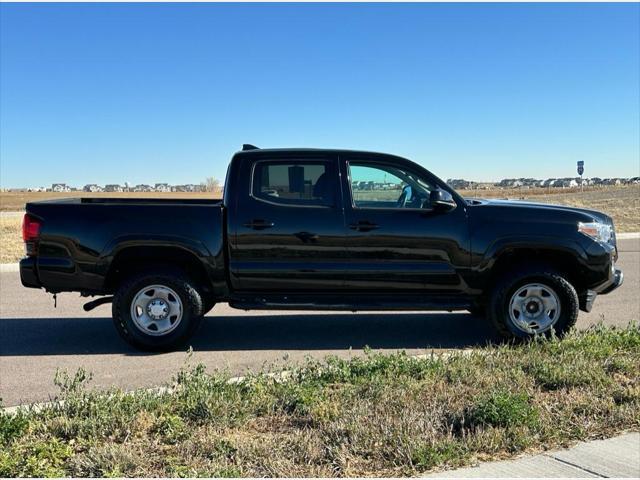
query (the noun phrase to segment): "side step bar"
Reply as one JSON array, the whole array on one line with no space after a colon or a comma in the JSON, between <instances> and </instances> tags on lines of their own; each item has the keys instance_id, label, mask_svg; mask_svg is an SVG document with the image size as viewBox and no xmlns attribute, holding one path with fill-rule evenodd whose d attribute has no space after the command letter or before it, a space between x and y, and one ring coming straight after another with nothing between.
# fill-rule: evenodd
<instances>
[{"instance_id":1,"label":"side step bar","mask_svg":"<svg viewBox=\"0 0 640 480\"><path fill-rule=\"evenodd\" d=\"M280 296L238 296L229 300L229 307L246 310L262 309L267 310L329 310L352 311L374 311L378 310L397 311L410 311L414 310L435 311L444 311L467 310L473 306L471 299L458 297L410 298L405 297L369 298L364 297L354 298L346 302L344 297L335 297L319 295L315 297L303 296L298 297L294 295L288 296L278 295Z\"/></svg>"}]
</instances>

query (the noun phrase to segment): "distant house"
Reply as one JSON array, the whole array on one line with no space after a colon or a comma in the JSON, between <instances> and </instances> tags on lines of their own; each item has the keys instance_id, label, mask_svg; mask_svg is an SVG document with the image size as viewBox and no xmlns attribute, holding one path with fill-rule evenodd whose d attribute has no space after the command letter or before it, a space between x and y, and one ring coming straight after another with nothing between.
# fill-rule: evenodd
<instances>
[{"instance_id":1,"label":"distant house","mask_svg":"<svg viewBox=\"0 0 640 480\"><path fill-rule=\"evenodd\" d=\"M454 189L473 189L476 184L473 182L462 179L449 179L445 182Z\"/></svg>"},{"instance_id":2,"label":"distant house","mask_svg":"<svg viewBox=\"0 0 640 480\"><path fill-rule=\"evenodd\" d=\"M149 185L143 184L139 184L134 187L133 186L133 191L136 192L151 192L153 189L154 188Z\"/></svg>"},{"instance_id":3,"label":"distant house","mask_svg":"<svg viewBox=\"0 0 640 480\"><path fill-rule=\"evenodd\" d=\"M191 184L187 184L183 185L178 185L172 186L170 187L172 192L193 192L197 191L200 187L199 185Z\"/></svg>"},{"instance_id":4,"label":"distant house","mask_svg":"<svg viewBox=\"0 0 640 480\"><path fill-rule=\"evenodd\" d=\"M155 186L155 191L158 192L171 192L171 187L166 183L156 183Z\"/></svg>"},{"instance_id":5,"label":"distant house","mask_svg":"<svg viewBox=\"0 0 640 480\"><path fill-rule=\"evenodd\" d=\"M124 192L123 187L117 184L106 184L104 190L107 192Z\"/></svg>"},{"instance_id":6,"label":"distant house","mask_svg":"<svg viewBox=\"0 0 640 480\"><path fill-rule=\"evenodd\" d=\"M621 184L621 180L618 178L604 178L602 182L603 185L612 186L616 186Z\"/></svg>"},{"instance_id":7,"label":"distant house","mask_svg":"<svg viewBox=\"0 0 640 480\"><path fill-rule=\"evenodd\" d=\"M51 191L56 192L70 192L71 188L64 183L54 183L53 185L52 183Z\"/></svg>"},{"instance_id":8,"label":"distant house","mask_svg":"<svg viewBox=\"0 0 640 480\"><path fill-rule=\"evenodd\" d=\"M501 181L496 184L496 186L504 188L515 188L522 187L524 183L523 183L522 179L502 179Z\"/></svg>"},{"instance_id":9,"label":"distant house","mask_svg":"<svg viewBox=\"0 0 640 480\"><path fill-rule=\"evenodd\" d=\"M602 179L599 177L592 177L590 180L591 184L594 185L602 185Z\"/></svg>"},{"instance_id":10,"label":"distant house","mask_svg":"<svg viewBox=\"0 0 640 480\"><path fill-rule=\"evenodd\" d=\"M93 193L98 192L103 192L104 190L102 187L96 184L88 184L83 187L83 191L85 192L89 192Z\"/></svg>"},{"instance_id":11,"label":"distant house","mask_svg":"<svg viewBox=\"0 0 640 480\"><path fill-rule=\"evenodd\" d=\"M555 187L567 188L571 188L579 186L578 181L575 180L577 179L569 178L563 178L561 179L557 179L554 184Z\"/></svg>"}]
</instances>

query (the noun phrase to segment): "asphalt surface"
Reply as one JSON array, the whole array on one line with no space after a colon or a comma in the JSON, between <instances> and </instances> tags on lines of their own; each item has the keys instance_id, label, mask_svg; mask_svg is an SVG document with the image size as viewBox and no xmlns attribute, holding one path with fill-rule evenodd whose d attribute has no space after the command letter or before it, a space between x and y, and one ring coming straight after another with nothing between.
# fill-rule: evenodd
<instances>
[{"instance_id":1,"label":"asphalt surface","mask_svg":"<svg viewBox=\"0 0 640 480\"><path fill-rule=\"evenodd\" d=\"M189 360L186 352L151 354L138 352L119 339L112 325L109 304L87 313L81 309L85 301L76 294L58 295L58 307L54 310L52 297L43 291L21 287L18 272L0 273L0 395L5 406L48 400L58 392L52 381L58 368L72 372L81 366L93 374L92 384L99 388L118 386L126 389L157 386L167 382L188 360L190 364L204 363L208 367L226 370L235 375L268 366L303 360L306 356L319 357L334 355L345 357L361 354L365 345L377 350L404 350L411 354L428 352L435 348L458 348L479 347L493 339L483 319L464 313L390 312L374 313L350 313L255 311L246 312L232 309L224 304L216 305L193 340L193 355ZM584 328L601 321L612 326L640 320L640 239L619 240L620 256L618 264L625 272L625 284L610 295L598 297L592 313L580 313L578 327Z\"/></svg>"}]
</instances>

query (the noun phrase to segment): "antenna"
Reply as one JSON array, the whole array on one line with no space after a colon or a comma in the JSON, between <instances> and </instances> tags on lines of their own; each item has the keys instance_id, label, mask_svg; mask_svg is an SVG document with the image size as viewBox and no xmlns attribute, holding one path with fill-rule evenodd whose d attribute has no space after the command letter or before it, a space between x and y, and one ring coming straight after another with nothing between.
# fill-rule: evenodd
<instances>
[{"instance_id":1,"label":"antenna","mask_svg":"<svg viewBox=\"0 0 640 480\"><path fill-rule=\"evenodd\" d=\"M243 144L242 147L242 151L253 150L258 150L259 148L253 145L249 144Z\"/></svg>"}]
</instances>

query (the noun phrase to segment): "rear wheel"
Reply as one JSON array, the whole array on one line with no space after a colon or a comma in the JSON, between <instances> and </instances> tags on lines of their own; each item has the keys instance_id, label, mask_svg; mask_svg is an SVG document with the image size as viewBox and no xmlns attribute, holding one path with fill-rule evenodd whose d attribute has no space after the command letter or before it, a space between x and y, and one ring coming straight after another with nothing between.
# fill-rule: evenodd
<instances>
[{"instance_id":1,"label":"rear wheel","mask_svg":"<svg viewBox=\"0 0 640 480\"><path fill-rule=\"evenodd\" d=\"M538 335L549 335L553 332L558 336L562 336L576 324L579 310L578 296L573 286L560 274L548 269L537 269L533 267L524 267L505 275L494 288L487 310L487 316L501 335L507 338L528 338Z\"/></svg>"},{"instance_id":2,"label":"rear wheel","mask_svg":"<svg viewBox=\"0 0 640 480\"><path fill-rule=\"evenodd\" d=\"M112 309L114 324L121 337L136 348L153 351L163 351L182 346L200 324L204 312L201 296L190 279L183 272L167 269L138 274L125 281L119 288L114 297Z\"/></svg>"}]
</instances>

